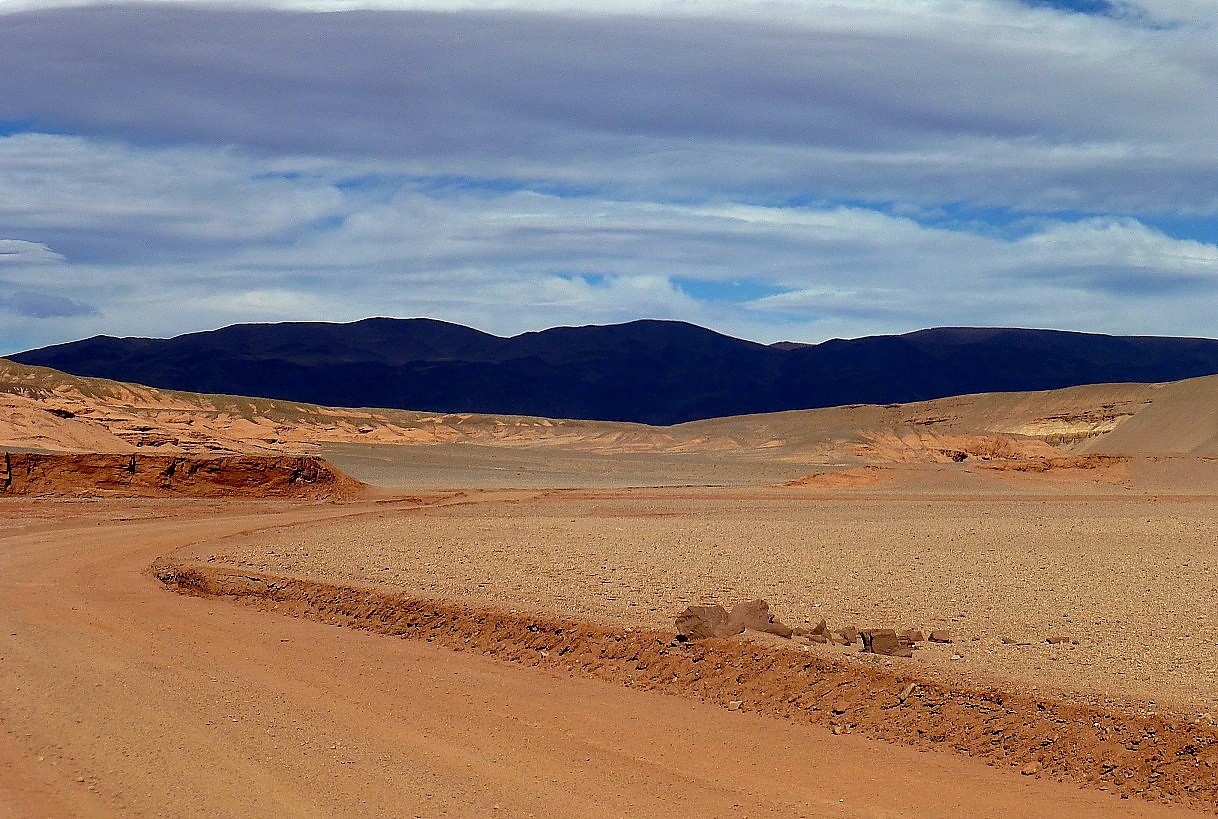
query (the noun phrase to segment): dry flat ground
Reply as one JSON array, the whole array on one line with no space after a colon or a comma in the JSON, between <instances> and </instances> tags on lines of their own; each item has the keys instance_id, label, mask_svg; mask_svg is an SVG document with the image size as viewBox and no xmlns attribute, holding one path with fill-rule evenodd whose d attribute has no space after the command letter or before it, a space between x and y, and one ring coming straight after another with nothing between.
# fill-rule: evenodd
<instances>
[{"instance_id":1,"label":"dry flat ground","mask_svg":"<svg viewBox=\"0 0 1218 819\"><path fill-rule=\"evenodd\" d=\"M375 515L269 532L200 547L182 558L265 573L387 589L417 598L445 600L646 628L673 628L673 617L690 603L733 603L762 596L788 625L884 627L951 630L952 645L922 645L914 659L886 661L1026 690L1065 691L1092 699L1130 699L1153 711L1166 708L1212 723L1218 712L1218 622L1218 506L1211 498L1054 498L814 496L788 490L670 489L464 493L443 505L420 509L387 508ZM1047 644L1046 639L1061 634L1078 644Z\"/></svg>"},{"instance_id":2,"label":"dry flat ground","mask_svg":"<svg viewBox=\"0 0 1218 819\"><path fill-rule=\"evenodd\" d=\"M343 519L378 514L377 504L350 506L148 501L69 502L12 500L0 505L0 671L0 817L200 816L803 816L830 817L1188 816L1193 813L991 768L967 757L917 751L721 707L518 666L428 645L271 614L221 601L166 592L146 570L151 560L180 548L266 529L313 531Z\"/></svg>"}]
</instances>

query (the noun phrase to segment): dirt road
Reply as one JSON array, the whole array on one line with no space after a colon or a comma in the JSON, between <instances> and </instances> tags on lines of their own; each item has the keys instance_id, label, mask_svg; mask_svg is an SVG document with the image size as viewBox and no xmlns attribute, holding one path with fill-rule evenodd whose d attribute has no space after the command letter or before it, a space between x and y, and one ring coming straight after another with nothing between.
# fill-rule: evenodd
<instances>
[{"instance_id":1,"label":"dirt road","mask_svg":"<svg viewBox=\"0 0 1218 819\"><path fill-rule=\"evenodd\" d=\"M1138 803L987 767L963 757L917 751L685 700L623 689L606 683L558 676L421 644L269 614L223 601L189 598L167 592L146 571L156 557L184 545L288 523L303 525L360 512L360 507L220 503L4 501L0 506L0 817L161 816L808 816L827 817L1190 816L1188 811Z\"/></svg>"}]
</instances>

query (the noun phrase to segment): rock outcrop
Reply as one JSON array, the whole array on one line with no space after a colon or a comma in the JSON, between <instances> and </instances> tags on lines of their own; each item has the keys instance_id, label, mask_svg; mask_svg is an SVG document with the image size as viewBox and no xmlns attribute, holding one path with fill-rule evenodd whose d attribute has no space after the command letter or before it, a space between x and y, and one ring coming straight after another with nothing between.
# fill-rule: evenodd
<instances>
[{"instance_id":1,"label":"rock outcrop","mask_svg":"<svg viewBox=\"0 0 1218 819\"><path fill-rule=\"evenodd\" d=\"M305 500L346 498L360 494L365 485L335 469L320 458L284 456L228 456L212 458L159 455L118 454L46 454L5 452L0 457L0 495L171 497L285 497Z\"/></svg>"}]
</instances>

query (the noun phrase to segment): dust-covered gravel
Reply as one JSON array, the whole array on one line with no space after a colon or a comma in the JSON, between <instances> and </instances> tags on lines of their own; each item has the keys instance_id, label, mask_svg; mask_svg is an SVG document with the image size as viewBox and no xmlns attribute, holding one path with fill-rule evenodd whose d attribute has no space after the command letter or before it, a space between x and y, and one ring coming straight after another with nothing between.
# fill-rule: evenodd
<instances>
[{"instance_id":1,"label":"dust-covered gravel","mask_svg":"<svg viewBox=\"0 0 1218 819\"><path fill-rule=\"evenodd\" d=\"M471 492L434 506L386 505L381 513L199 546L189 557L265 572L384 587L413 596L627 625L671 627L673 616L690 603L731 603L750 597L765 597L779 617L793 625L816 624L948 629L955 638L949 645L923 644L908 663L944 675L1046 692L1070 692L1094 701L1133 701L1146 710L1169 709L1210 723L1218 712L1218 642L1215 638L1218 609L1218 505L1204 498L899 498L808 495L779 490L655 489L551 492ZM1047 644L1054 635L1069 635L1077 644Z\"/></svg>"}]
</instances>

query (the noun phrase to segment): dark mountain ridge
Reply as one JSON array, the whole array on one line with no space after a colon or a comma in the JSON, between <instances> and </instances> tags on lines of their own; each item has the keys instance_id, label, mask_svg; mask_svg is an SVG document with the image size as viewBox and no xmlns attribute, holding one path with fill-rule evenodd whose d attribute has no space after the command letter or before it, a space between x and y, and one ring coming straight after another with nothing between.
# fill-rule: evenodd
<instances>
[{"instance_id":1,"label":"dark mountain ridge","mask_svg":"<svg viewBox=\"0 0 1218 819\"><path fill-rule=\"evenodd\" d=\"M615 325L556 328L505 338L437 320L372 318L348 324L313 322L238 325L166 339L97 337L11 355L17 363L50 367L73 374L136 382L161 388L274 398L337 406L490 413L668 424L713 417L861 403L899 403L972 393L1053 389L1091 383L1169 381L1218 373L1218 340L1162 337L1123 337L1058 331L993 328L945 328L808 345L761 345L682 322L643 320Z\"/></svg>"}]
</instances>

